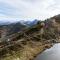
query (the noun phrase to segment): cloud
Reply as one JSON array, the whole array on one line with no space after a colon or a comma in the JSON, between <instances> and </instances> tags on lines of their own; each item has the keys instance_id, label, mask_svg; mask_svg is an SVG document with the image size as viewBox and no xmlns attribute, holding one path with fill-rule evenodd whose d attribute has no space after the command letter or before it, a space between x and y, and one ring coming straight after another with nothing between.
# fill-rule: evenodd
<instances>
[{"instance_id":1,"label":"cloud","mask_svg":"<svg viewBox=\"0 0 60 60\"><path fill-rule=\"evenodd\" d=\"M59 4L60 1L58 0L7 0L3 1L5 0L0 0L0 17L2 20L2 17L5 18L9 19L8 18L12 19L16 19L14 20L19 19L19 20L22 19L26 20L27 18L27 20L30 19L45 19L49 17L53 16L60 13L60 2Z\"/></svg>"}]
</instances>

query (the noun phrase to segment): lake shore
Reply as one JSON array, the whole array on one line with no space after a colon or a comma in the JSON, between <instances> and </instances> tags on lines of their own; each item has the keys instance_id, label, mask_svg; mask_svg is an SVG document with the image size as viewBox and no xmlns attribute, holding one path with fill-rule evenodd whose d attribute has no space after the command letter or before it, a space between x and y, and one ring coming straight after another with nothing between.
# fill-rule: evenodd
<instances>
[{"instance_id":1,"label":"lake shore","mask_svg":"<svg viewBox=\"0 0 60 60\"><path fill-rule=\"evenodd\" d=\"M12 51L12 54L9 53L8 54L6 54L6 57L2 58L0 60L33 60L39 54L42 53L45 50L53 46L53 44L50 43L47 43L45 42L43 43L43 42L34 42L34 41L31 41L29 42L26 45L24 45L24 47L22 49L16 52L15 51ZM46 44L45 43L46 43Z\"/></svg>"}]
</instances>

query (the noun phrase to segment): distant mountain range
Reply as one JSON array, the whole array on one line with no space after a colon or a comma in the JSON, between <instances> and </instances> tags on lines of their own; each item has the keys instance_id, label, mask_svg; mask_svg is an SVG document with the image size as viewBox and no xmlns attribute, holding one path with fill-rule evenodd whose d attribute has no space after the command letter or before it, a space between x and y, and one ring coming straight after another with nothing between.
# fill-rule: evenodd
<instances>
[{"instance_id":1,"label":"distant mountain range","mask_svg":"<svg viewBox=\"0 0 60 60\"><path fill-rule=\"evenodd\" d=\"M26 21L22 24L24 24L28 26L33 26L37 24L38 20L36 19L32 21Z\"/></svg>"},{"instance_id":2,"label":"distant mountain range","mask_svg":"<svg viewBox=\"0 0 60 60\"><path fill-rule=\"evenodd\" d=\"M0 25L5 25L14 24L20 22L20 24L28 26L32 26L36 24L38 21L37 19L36 19L32 21L28 20L30 21L26 21L22 20L14 22L4 21L0 21Z\"/></svg>"},{"instance_id":3,"label":"distant mountain range","mask_svg":"<svg viewBox=\"0 0 60 60\"><path fill-rule=\"evenodd\" d=\"M35 25L37 24L38 20L34 19L36 20L30 21L25 21L23 20L15 22L10 22L0 21L0 29L7 29L8 30L7 33L8 31L7 35L12 35L10 34L16 33L25 29Z\"/></svg>"}]
</instances>

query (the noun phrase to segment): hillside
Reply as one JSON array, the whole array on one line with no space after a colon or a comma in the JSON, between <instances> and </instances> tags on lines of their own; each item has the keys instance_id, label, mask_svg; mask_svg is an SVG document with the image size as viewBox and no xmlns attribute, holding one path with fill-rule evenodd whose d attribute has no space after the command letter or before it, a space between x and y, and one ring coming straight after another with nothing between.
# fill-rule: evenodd
<instances>
[{"instance_id":1,"label":"hillside","mask_svg":"<svg viewBox=\"0 0 60 60\"><path fill-rule=\"evenodd\" d=\"M9 36L5 37L3 41L1 42L0 43L0 60L30 60L34 58L38 53L40 53L46 49L51 47L52 46L54 45L52 44L59 43L60 41L60 15L56 15L56 16L50 18L45 20L46 21L38 21L36 25L32 27L26 29L21 32L18 32ZM16 27L16 26L17 25L13 26Z\"/></svg>"},{"instance_id":2,"label":"hillside","mask_svg":"<svg viewBox=\"0 0 60 60\"><path fill-rule=\"evenodd\" d=\"M25 21L23 20L14 22L10 22L0 21L0 32L1 30L5 32L6 32L7 37L9 35L11 35L21 31L33 26L37 24L38 20L34 19L36 20L30 21Z\"/></svg>"}]
</instances>

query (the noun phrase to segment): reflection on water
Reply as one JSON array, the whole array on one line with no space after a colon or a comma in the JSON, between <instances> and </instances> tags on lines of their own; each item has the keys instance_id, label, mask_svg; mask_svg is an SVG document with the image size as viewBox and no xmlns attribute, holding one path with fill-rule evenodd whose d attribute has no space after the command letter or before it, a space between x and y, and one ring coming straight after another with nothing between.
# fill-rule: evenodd
<instances>
[{"instance_id":1,"label":"reflection on water","mask_svg":"<svg viewBox=\"0 0 60 60\"><path fill-rule=\"evenodd\" d=\"M36 57L35 60L60 60L60 43L57 43L59 44L55 44L52 48L46 50L41 54Z\"/></svg>"}]
</instances>

